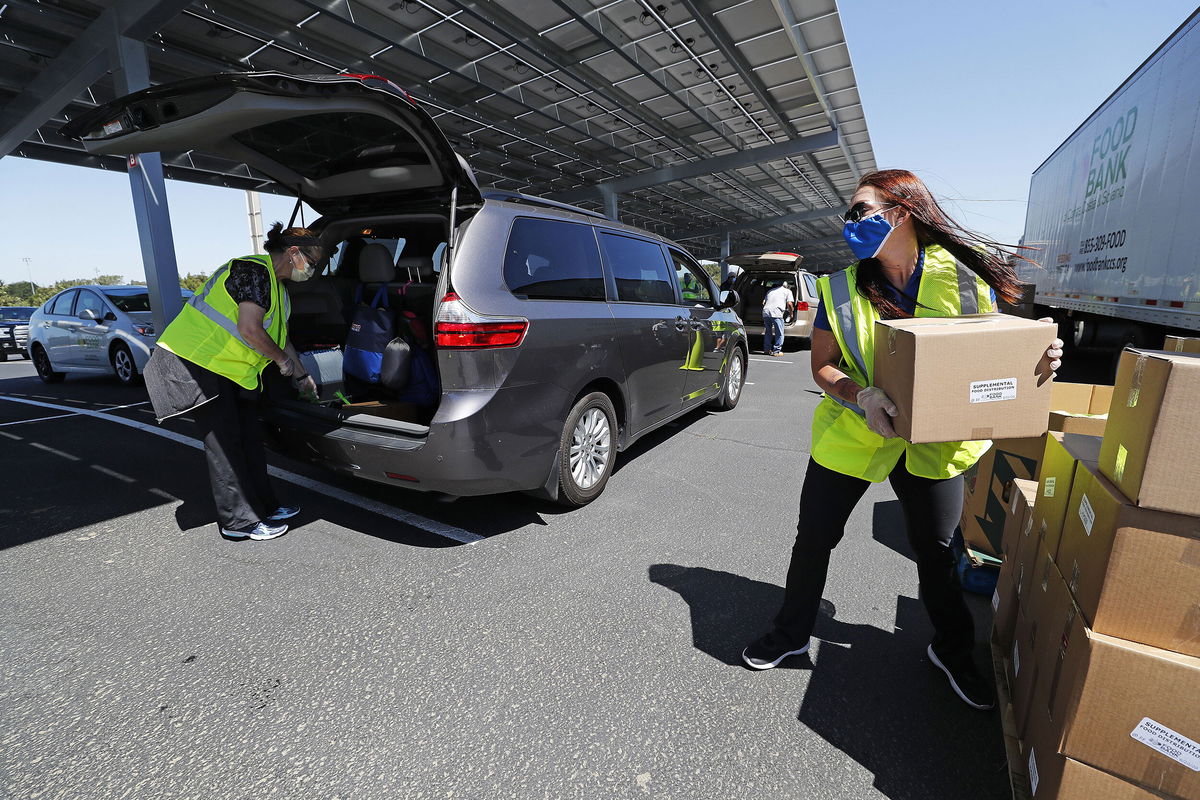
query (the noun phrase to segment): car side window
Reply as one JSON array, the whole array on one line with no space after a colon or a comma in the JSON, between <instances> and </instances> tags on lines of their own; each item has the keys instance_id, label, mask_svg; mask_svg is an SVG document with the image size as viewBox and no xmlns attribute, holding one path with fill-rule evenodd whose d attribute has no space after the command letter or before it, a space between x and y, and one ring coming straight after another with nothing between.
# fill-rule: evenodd
<instances>
[{"instance_id":1,"label":"car side window","mask_svg":"<svg viewBox=\"0 0 1200 800\"><path fill-rule=\"evenodd\" d=\"M106 310L104 302L92 292L84 290L80 290L74 314L77 316L85 310L89 309L93 311L102 319L105 314Z\"/></svg>"},{"instance_id":2,"label":"car side window","mask_svg":"<svg viewBox=\"0 0 1200 800\"><path fill-rule=\"evenodd\" d=\"M600 232L599 236L604 256L614 276L619 301L664 304L675 304L674 278L664 256L662 247L654 242L607 232Z\"/></svg>"},{"instance_id":3,"label":"car side window","mask_svg":"<svg viewBox=\"0 0 1200 800\"><path fill-rule=\"evenodd\" d=\"M55 300L50 310L50 314L68 316L72 313L72 309L77 291L72 290L59 295Z\"/></svg>"},{"instance_id":4,"label":"car side window","mask_svg":"<svg viewBox=\"0 0 1200 800\"><path fill-rule=\"evenodd\" d=\"M690 258L671 248L670 253L684 304L715 305L707 275L699 265L692 262Z\"/></svg>"},{"instance_id":5,"label":"car side window","mask_svg":"<svg viewBox=\"0 0 1200 800\"><path fill-rule=\"evenodd\" d=\"M606 297L604 277L593 229L587 225L553 220L530 218L516 218L511 228L504 263L505 283L514 295L528 299L604 301Z\"/></svg>"},{"instance_id":6,"label":"car side window","mask_svg":"<svg viewBox=\"0 0 1200 800\"><path fill-rule=\"evenodd\" d=\"M803 273L803 277L809 296L813 297L817 297L817 289L816 278L810 273Z\"/></svg>"}]
</instances>

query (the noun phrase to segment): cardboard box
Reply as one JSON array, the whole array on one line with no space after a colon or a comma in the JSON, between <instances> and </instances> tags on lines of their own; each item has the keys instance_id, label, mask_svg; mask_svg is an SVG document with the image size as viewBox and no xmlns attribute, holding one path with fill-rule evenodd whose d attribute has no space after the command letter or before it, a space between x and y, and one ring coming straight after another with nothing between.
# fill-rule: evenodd
<instances>
[{"instance_id":1,"label":"cardboard box","mask_svg":"<svg viewBox=\"0 0 1200 800\"><path fill-rule=\"evenodd\" d=\"M1101 474L1089 472L1078 476L1067 510L1057 560L1088 623L1097 632L1200 657L1200 518L1136 508Z\"/></svg>"},{"instance_id":2,"label":"cardboard box","mask_svg":"<svg viewBox=\"0 0 1200 800\"><path fill-rule=\"evenodd\" d=\"M1200 353L1200 337L1166 336L1163 348L1163 350L1175 352Z\"/></svg>"},{"instance_id":3,"label":"cardboard box","mask_svg":"<svg viewBox=\"0 0 1200 800\"><path fill-rule=\"evenodd\" d=\"M1055 750L1062 755L1173 798L1200 798L1200 713L1196 712L1200 689L1200 659L1096 633L1086 627L1082 615L1062 588L1045 593L1050 600L1040 608L1042 643L1052 642L1051 652L1038 665L1032 708L1028 712L1024 736L1032 752ZM1055 569L1049 579L1060 584L1063 576Z\"/></svg>"},{"instance_id":4,"label":"cardboard box","mask_svg":"<svg viewBox=\"0 0 1200 800\"><path fill-rule=\"evenodd\" d=\"M1024 767L1029 771L1030 785L1030 797L1034 800L1161 800L1162 796L1110 774L1059 754L1047 744L1030 742L1026 750L1026 763Z\"/></svg>"},{"instance_id":5,"label":"cardboard box","mask_svg":"<svg viewBox=\"0 0 1200 800\"><path fill-rule=\"evenodd\" d=\"M956 317L883 320L875 322L874 381L900 409L893 423L899 436L914 443L1035 437L1045 432L1050 405L1051 374L1047 370L1043 355L1057 332L1057 325L997 314Z\"/></svg>"},{"instance_id":6,"label":"cardboard box","mask_svg":"<svg viewBox=\"0 0 1200 800\"><path fill-rule=\"evenodd\" d=\"M1099 464L1101 472L1138 506L1182 514L1200 515L1200 417L1197 413L1197 399L1200 395L1200 354L1145 351L1127 348L1121 356L1113 400Z\"/></svg>"},{"instance_id":7,"label":"cardboard box","mask_svg":"<svg viewBox=\"0 0 1200 800\"><path fill-rule=\"evenodd\" d=\"M1026 564L1020 603L1021 612L1015 629L1013 651L1013 679L1010 683L1014 713L1018 734L1024 737L1034 699L1038 676L1046 664L1052 661L1061 632L1056 610L1071 605L1071 597L1064 581L1055 579L1058 570L1044 548L1039 548L1036 557Z\"/></svg>"},{"instance_id":8,"label":"cardboard box","mask_svg":"<svg viewBox=\"0 0 1200 800\"><path fill-rule=\"evenodd\" d=\"M1004 525L1006 517L1005 509L1010 499L1009 493L1014 479L1036 480L1040 459L1045 448L1044 437L996 441L977 463L964 474L964 511L961 523L964 539L971 549L997 556L1002 553Z\"/></svg>"},{"instance_id":9,"label":"cardboard box","mask_svg":"<svg viewBox=\"0 0 1200 800\"><path fill-rule=\"evenodd\" d=\"M1001 567L992 599L993 623L996 639L1002 652L1010 652L1017 621L1019 604L1017 590L1020 575L1018 566L1015 561L1006 559Z\"/></svg>"},{"instance_id":10,"label":"cardboard box","mask_svg":"<svg viewBox=\"0 0 1200 800\"><path fill-rule=\"evenodd\" d=\"M1035 535L1044 540L1051 556L1057 556L1066 510L1070 500L1071 490L1078 470L1096 472L1101 444L1100 437L1069 434L1049 434L1041 463L1039 483L1032 514L1032 523Z\"/></svg>"},{"instance_id":11,"label":"cardboard box","mask_svg":"<svg viewBox=\"0 0 1200 800\"><path fill-rule=\"evenodd\" d=\"M1010 490L1001 549L1003 557L1007 561L1015 552L1018 541L1025 533L1025 529L1031 515L1038 488L1036 480L1014 479Z\"/></svg>"},{"instance_id":12,"label":"cardboard box","mask_svg":"<svg viewBox=\"0 0 1200 800\"><path fill-rule=\"evenodd\" d=\"M1009 482L1015 478L1040 480L1039 466L1046 447L1045 435L1040 437L994 441L992 448L965 475L964 510L961 527L968 546L976 551L995 556L1001 555L1004 520L1003 508L1009 499L1006 493ZM1107 410L1114 387L1098 385L1055 382L1051 391L1052 408L1059 410L1048 415L1049 431L1054 432L1063 427L1072 427L1071 420L1079 420L1096 409Z\"/></svg>"}]
</instances>

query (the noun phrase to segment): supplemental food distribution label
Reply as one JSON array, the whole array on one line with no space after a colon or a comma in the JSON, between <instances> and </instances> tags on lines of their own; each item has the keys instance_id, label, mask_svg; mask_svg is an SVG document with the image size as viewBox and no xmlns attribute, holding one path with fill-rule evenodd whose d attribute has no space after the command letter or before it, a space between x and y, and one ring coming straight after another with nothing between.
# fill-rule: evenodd
<instances>
[{"instance_id":1,"label":"supplemental food distribution label","mask_svg":"<svg viewBox=\"0 0 1200 800\"><path fill-rule=\"evenodd\" d=\"M1090 537L1095 520L1095 514L1091 504L1087 495L1083 494L1078 512L1086 533Z\"/></svg>"},{"instance_id":2,"label":"supplemental food distribution label","mask_svg":"<svg viewBox=\"0 0 1200 800\"><path fill-rule=\"evenodd\" d=\"M1039 782L1039 776L1036 763L1034 751L1031 748L1028 763L1028 770L1031 786L1032 793L1036 795Z\"/></svg>"},{"instance_id":3,"label":"supplemental food distribution label","mask_svg":"<svg viewBox=\"0 0 1200 800\"><path fill-rule=\"evenodd\" d=\"M1146 717L1135 728L1129 736L1194 771L1200 772L1200 743Z\"/></svg>"},{"instance_id":4,"label":"supplemental food distribution label","mask_svg":"<svg viewBox=\"0 0 1200 800\"><path fill-rule=\"evenodd\" d=\"M972 382L969 386L969 400L971 404L1001 401L1015 399L1017 395L1017 378L1010 378Z\"/></svg>"}]
</instances>

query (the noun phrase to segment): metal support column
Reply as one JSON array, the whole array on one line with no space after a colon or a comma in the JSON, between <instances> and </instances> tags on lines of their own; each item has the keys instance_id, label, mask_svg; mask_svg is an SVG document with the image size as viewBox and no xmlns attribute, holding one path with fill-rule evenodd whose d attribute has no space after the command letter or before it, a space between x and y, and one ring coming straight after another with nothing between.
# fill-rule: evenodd
<instances>
[{"instance_id":1,"label":"metal support column","mask_svg":"<svg viewBox=\"0 0 1200 800\"><path fill-rule=\"evenodd\" d=\"M620 221L617 202L618 196L616 192L610 187L600 186L599 188L603 199L605 216L614 221Z\"/></svg>"},{"instance_id":2,"label":"metal support column","mask_svg":"<svg viewBox=\"0 0 1200 800\"><path fill-rule=\"evenodd\" d=\"M160 153L145 153L128 157L128 172L155 329L160 334L182 308L181 291ZM148 59L144 42L117 34L114 48L115 62L114 81L119 95L149 87Z\"/></svg>"},{"instance_id":3,"label":"metal support column","mask_svg":"<svg viewBox=\"0 0 1200 800\"><path fill-rule=\"evenodd\" d=\"M252 190L246 190L246 195L252 250L252 254L264 254L264 230L262 216L260 194Z\"/></svg>"},{"instance_id":4,"label":"metal support column","mask_svg":"<svg viewBox=\"0 0 1200 800\"><path fill-rule=\"evenodd\" d=\"M724 237L721 249L720 267L721 285L724 285L728 278L729 268L727 260L731 253L731 234L727 232Z\"/></svg>"}]
</instances>

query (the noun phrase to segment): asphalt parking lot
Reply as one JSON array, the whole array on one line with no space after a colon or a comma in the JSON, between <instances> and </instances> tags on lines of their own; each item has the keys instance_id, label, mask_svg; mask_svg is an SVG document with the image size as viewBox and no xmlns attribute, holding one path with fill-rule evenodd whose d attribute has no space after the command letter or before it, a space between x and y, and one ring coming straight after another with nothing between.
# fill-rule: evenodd
<instances>
[{"instance_id":1,"label":"asphalt parking lot","mask_svg":"<svg viewBox=\"0 0 1200 800\"><path fill-rule=\"evenodd\" d=\"M931 630L916 595L916 575L890 488L873 487L858 508L835 558L811 656L761 674L740 667L740 648L763 630L780 599L817 392L800 351L772 359L753 354L743 401L733 413L694 413L625 453L602 498L574 512L520 495L438 502L274 458L282 499L300 501L304 510L287 536L270 542L228 542L216 534L203 459L185 420L157 430L142 390L87 376L43 386L27 361L0 363L1 575L8 603L0 627L0 784L12 798L876 798L1003 798L1010 797L998 714L973 711L957 700L924 654ZM987 598L971 597L981 640L991 624Z\"/></svg>"}]
</instances>

